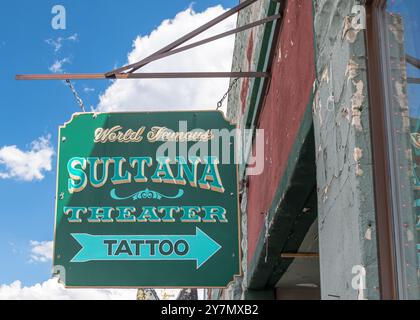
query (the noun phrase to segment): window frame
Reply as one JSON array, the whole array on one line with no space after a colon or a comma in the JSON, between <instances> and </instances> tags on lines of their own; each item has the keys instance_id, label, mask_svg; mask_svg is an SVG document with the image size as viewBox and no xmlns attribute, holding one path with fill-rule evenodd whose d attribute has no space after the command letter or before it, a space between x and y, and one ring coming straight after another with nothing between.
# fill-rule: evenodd
<instances>
[{"instance_id":1,"label":"window frame","mask_svg":"<svg viewBox=\"0 0 420 320\"><path fill-rule=\"evenodd\" d=\"M367 49L370 114L370 119L372 142L372 147L376 220L376 224L378 248L378 257L380 292L381 299L390 300L395 300L400 298L397 254L396 231L394 219L393 198L391 175L392 161L389 153L388 126L386 111L383 107L387 104L386 98L389 94L385 79L383 50L385 43L381 33L386 5L386 0L368 0L366 4L366 45Z\"/></svg>"},{"instance_id":2,"label":"window frame","mask_svg":"<svg viewBox=\"0 0 420 320\"><path fill-rule=\"evenodd\" d=\"M398 158L394 150L396 142L391 134L394 128L391 109L393 96L391 75L390 58L388 48L389 43L387 33L382 31L387 29L386 20L386 13L387 0L366 0L367 18L366 43L368 58L369 99L370 107L370 116L372 136L372 150L373 156L375 200L377 224L378 256L380 288L381 298L387 300L410 299L407 289L407 270L405 266L406 251L404 250L401 202L400 193L398 189L400 177L397 169L399 165Z\"/></svg>"}]
</instances>

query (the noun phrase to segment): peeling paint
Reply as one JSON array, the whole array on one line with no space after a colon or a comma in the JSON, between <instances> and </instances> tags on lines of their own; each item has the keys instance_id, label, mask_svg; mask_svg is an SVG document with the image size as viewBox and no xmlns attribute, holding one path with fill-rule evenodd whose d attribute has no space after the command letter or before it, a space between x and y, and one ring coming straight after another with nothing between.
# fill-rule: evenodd
<instances>
[{"instance_id":1,"label":"peeling paint","mask_svg":"<svg viewBox=\"0 0 420 320\"><path fill-rule=\"evenodd\" d=\"M318 116L318 120L321 126L322 126L323 122L323 119L321 111L322 105L319 90L318 90L314 98L314 115L316 115Z\"/></svg>"},{"instance_id":2,"label":"peeling paint","mask_svg":"<svg viewBox=\"0 0 420 320\"><path fill-rule=\"evenodd\" d=\"M362 159L363 155L363 150L359 148L355 148L354 151L354 158L355 162L359 162Z\"/></svg>"},{"instance_id":3,"label":"peeling paint","mask_svg":"<svg viewBox=\"0 0 420 320\"><path fill-rule=\"evenodd\" d=\"M350 59L348 63L345 75L346 76L348 80L352 80L357 76L359 67L359 64L354 61L353 59Z\"/></svg>"},{"instance_id":4,"label":"peeling paint","mask_svg":"<svg viewBox=\"0 0 420 320\"><path fill-rule=\"evenodd\" d=\"M328 198L328 194L329 186L327 185L324 190L323 195L323 201L326 202Z\"/></svg>"},{"instance_id":5,"label":"peeling paint","mask_svg":"<svg viewBox=\"0 0 420 320\"><path fill-rule=\"evenodd\" d=\"M356 175L357 177L361 177L364 175L364 171L361 168L360 160L362 159L363 155L363 150L359 148L355 148L354 151L354 159L356 163Z\"/></svg>"},{"instance_id":6,"label":"peeling paint","mask_svg":"<svg viewBox=\"0 0 420 320\"><path fill-rule=\"evenodd\" d=\"M372 240L372 227L368 227L368 229L366 231L365 235L365 239L370 240Z\"/></svg>"},{"instance_id":7,"label":"peeling paint","mask_svg":"<svg viewBox=\"0 0 420 320\"><path fill-rule=\"evenodd\" d=\"M358 25L353 23L354 16L346 16L344 20L344 26L342 35L342 39L346 39L348 42L353 43L356 41L358 33L363 29L362 27L358 27Z\"/></svg>"},{"instance_id":8,"label":"peeling paint","mask_svg":"<svg viewBox=\"0 0 420 320\"><path fill-rule=\"evenodd\" d=\"M313 110L313 114L316 115L318 110L319 100L319 93L318 89L315 93L314 98L312 110Z\"/></svg>"},{"instance_id":9,"label":"peeling paint","mask_svg":"<svg viewBox=\"0 0 420 320\"><path fill-rule=\"evenodd\" d=\"M400 107L403 111L409 110L408 99L407 95L404 91L404 87L405 89L407 86L407 85L397 81L395 82L396 98Z\"/></svg>"},{"instance_id":10,"label":"peeling paint","mask_svg":"<svg viewBox=\"0 0 420 320\"><path fill-rule=\"evenodd\" d=\"M407 241L410 242L414 241L414 237L415 239L413 232L409 229L407 229Z\"/></svg>"},{"instance_id":11,"label":"peeling paint","mask_svg":"<svg viewBox=\"0 0 420 320\"><path fill-rule=\"evenodd\" d=\"M399 44L403 44L404 42L404 30L401 28L396 27L398 26L402 26L403 24L400 17L396 15L390 17L394 20L400 20L398 21L393 21L393 22L389 24L389 29L394 36L396 40Z\"/></svg>"},{"instance_id":12,"label":"peeling paint","mask_svg":"<svg viewBox=\"0 0 420 320\"><path fill-rule=\"evenodd\" d=\"M328 85L330 81L329 74L329 70L328 66L326 66L322 74L321 81L322 82L326 82Z\"/></svg>"},{"instance_id":13,"label":"peeling paint","mask_svg":"<svg viewBox=\"0 0 420 320\"><path fill-rule=\"evenodd\" d=\"M342 108L341 113L342 117L348 119L346 120L350 121L350 112L348 108Z\"/></svg>"},{"instance_id":14,"label":"peeling paint","mask_svg":"<svg viewBox=\"0 0 420 320\"><path fill-rule=\"evenodd\" d=\"M362 106L364 102L365 98L365 96L363 93L364 88L364 84L362 80L361 80L357 82L353 82L356 88L356 92L351 99L352 108L351 106L352 116L352 124L357 130L362 131L363 129L361 121L361 114Z\"/></svg>"},{"instance_id":15,"label":"peeling paint","mask_svg":"<svg viewBox=\"0 0 420 320\"><path fill-rule=\"evenodd\" d=\"M316 101L314 108L314 120L317 154L317 167L319 230L319 244L322 251L320 258L321 286L322 299L332 299L327 293L332 293L343 299L379 299L378 288L375 224L375 210L373 194L373 176L370 129L369 101L367 97L367 72L365 64L367 57L364 32L359 32L366 29L364 6L355 0L320 0L314 2L316 35L318 87L317 92L322 106ZM355 265L364 265L368 275L366 279L366 290L355 291L351 285L351 275L347 272ZM336 108L326 113L327 101L333 92ZM320 121L320 113L324 117Z\"/></svg>"},{"instance_id":16,"label":"peeling paint","mask_svg":"<svg viewBox=\"0 0 420 320\"><path fill-rule=\"evenodd\" d=\"M408 133L411 131L410 128L411 124L410 121L410 117L407 92L406 94L405 89L408 86L404 83L403 83L396 81L395 84L395 91L396 93L395 98L402 111L401 114L402 117L402 121L403 131Z\"/></svg>"},{"instance_id":17,"label":"peeling paint","mask_svg":"<svg viewBox=\"0 0 420 320\"><path fill-rule=\"evenodd\" d=\"M358 177L362 177L364 175L364 171L361 169L359 165L357 165L356 172L356 176Z\"/></svg>"}]
</instances>

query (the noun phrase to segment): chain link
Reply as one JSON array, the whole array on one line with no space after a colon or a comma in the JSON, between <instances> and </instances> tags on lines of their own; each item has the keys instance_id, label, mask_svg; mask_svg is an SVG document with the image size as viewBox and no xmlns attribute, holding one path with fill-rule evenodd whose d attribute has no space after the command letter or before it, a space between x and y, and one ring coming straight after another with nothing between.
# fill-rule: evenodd
<instances>
[{"instance_id":1,"label":"chain link","mask_svg":"<svg viewBox=\"0 0 420 320\"><path fill-rule=\"evenodd\" d=\"M228 96L230 92L233 88L240 78L235 78L230 85L228 90L224 95L221 100L217 103L217 109L215 110L220 110L222 107L223 103Z\"/></svg>"},{"instance_id":2,"label":"chain link","mask_svg":"<svg viewBox=\"0 0 420 320\"><path fill-rule=\"evenodd\" d=\"M67 79L66 82L71 90L76 100L83 112L86 112L85 109L83 101L80 97L76 91L74 87L69 79Z\"/></svg>"}]
</instances>

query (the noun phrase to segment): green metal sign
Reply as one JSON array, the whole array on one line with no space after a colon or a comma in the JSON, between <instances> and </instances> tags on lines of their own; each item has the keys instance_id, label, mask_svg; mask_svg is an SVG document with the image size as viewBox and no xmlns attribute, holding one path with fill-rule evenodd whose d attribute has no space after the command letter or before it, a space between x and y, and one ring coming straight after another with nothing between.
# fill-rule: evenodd
<instances>
[{"instance_id":1,"label":"green metal sign","mask_svg":"<svg viewBox=\"0 0 420 320\"><path fill-rule=\"evenodd\" d=\"M68 287L225 287L240 274L239 220L237 166L235 159L235 142L236 128L225 119L222 113L214 111L190 112L122 113L89 113L75 114L69 122L59 129L58 168L55 235L54 244L54 272L60 276L60 281Z\"/></svg>"}]
</instances>

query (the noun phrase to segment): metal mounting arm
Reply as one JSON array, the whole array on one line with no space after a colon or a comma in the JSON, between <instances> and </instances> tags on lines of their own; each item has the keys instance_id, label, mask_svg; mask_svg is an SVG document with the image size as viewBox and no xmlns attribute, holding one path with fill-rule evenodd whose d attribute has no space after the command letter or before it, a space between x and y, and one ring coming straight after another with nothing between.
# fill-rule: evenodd
<instances>
[{"instance_id":1,"label":"metal mounting arm","mask_svg":"<svg viewBox=\"0 0 420 320\"><path fill-rule=\"evenodd\" d=\"M417 68L420 69L420 59L418 59L409 55L406 55L406 59L407 63L408 63Z\"/></svg>"},{"instance_id":2,"label":"metal mounting arm","mask_svg":"<svg viewBox=\"0 0 420 320\"><path fill-rule=\"evenodd\" d=\"M98 74L44 74L22 75L16 75L16 80L89 80L112 79L168 79L191 78L264 78L270 76L265 72L185 72L183 73L121 73L108 77L104 74L96 73Z\"/></svg>"},{"instance_id":3,"label":"metal mounting arm","mask_svg":"<svg viewBox=\"0 0 420 320\"><path fill-rule=\"evenodd\" d=\"M114 79L152 79L175 78L265 78L269 76L267 72L201 72L157 73L133 73L137 70L151 62L194 48L199 46L240 32L248 29L280 19L282 15L274 15L214 36L193 43L179 48L178 47L193 38L243 9L258 1L259 0L247 0L242 2L237 6L231 9L200 27L187 34L149 56L136 63L119 68L106 73L82 74L43 74L21 75L16 75L16 80L83 80Z\"/></svg>"},{"instance_id":4,"label":"metal mounting arm","mask_svg":"<svg viewBox=\"0 0 420 320\"><path fill-rule=\"evenodd\" d=\"M133 72L138 69L147 64L146 59L168 52L173 49L178 47L184 43L195 37L200 34L217 24L233 15L243 9L259 0L246 0L238 5L200 27L196 29L154 53L148 57L136 63L125 66L111 71L105 74L109 76L126 71L132 69L131 71Z\"/></svg>"}]
</instances>

